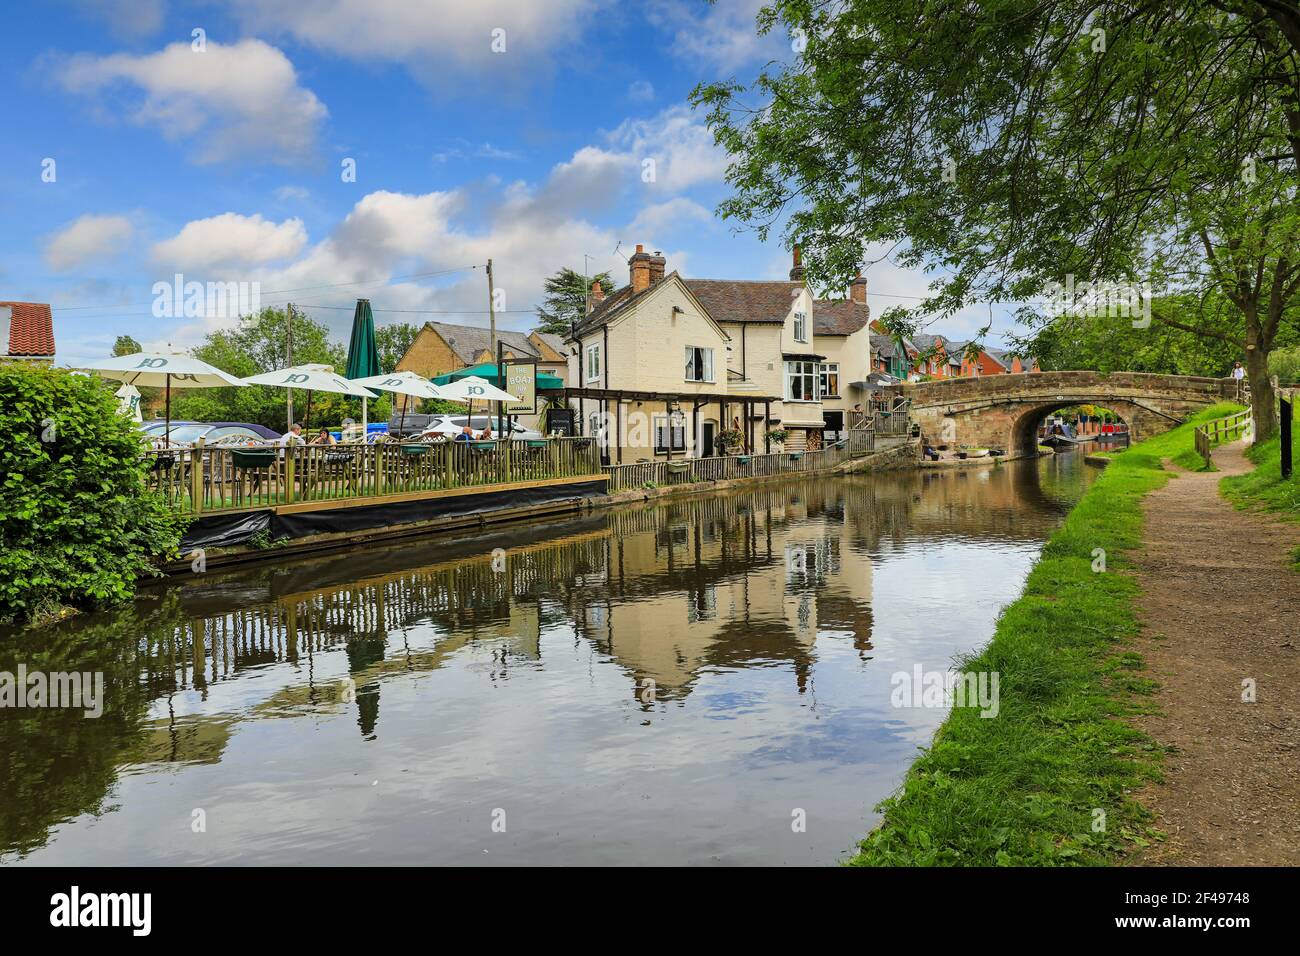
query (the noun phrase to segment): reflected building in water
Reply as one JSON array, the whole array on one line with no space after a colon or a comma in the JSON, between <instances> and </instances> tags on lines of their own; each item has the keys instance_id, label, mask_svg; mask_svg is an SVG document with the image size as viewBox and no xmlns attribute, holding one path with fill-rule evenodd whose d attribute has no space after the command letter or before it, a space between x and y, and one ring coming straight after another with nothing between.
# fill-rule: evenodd
<instances>
[{"instance_id":1,"label":"reflected building in water","mask_svg":"<svg viewBox=\"0 0 1300 956\"><path fill-rule=\"evenodd\" d=\"M771 668L788 675L789 694L809 692L821 641L852 647L864 661L872 655L873 601L908 601L915 596L872 593L876 563L917 538L963 535L1041 541L1045 514L1053 522L1072 499L1030 468L809 480L599 511L564 520L519 525L462 541L432 538L245 571L212 574L150 589L130 608L67 621L47 630L0 635L0 670L103 671L107 687L105 716L93 721L58 710L0 713L0 853L25 852L43 843L50 826L79 814L96 813L117 776L169 765L219 763L243 721L354 713L361 737L383 738L383 691L388 680L428 680L452 662L468 656L487 681L502 682L514 669L545 668L547 653L585 646L595 662L615 667L637 707L685 700L702 679L729 669Z\"/></svg>"}]
</instances>

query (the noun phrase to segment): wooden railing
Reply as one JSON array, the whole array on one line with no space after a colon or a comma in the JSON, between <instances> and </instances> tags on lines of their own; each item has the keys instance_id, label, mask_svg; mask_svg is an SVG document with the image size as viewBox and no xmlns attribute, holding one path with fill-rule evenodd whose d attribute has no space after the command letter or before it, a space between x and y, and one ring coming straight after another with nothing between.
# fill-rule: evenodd
<instances>
[{"instance_id":1,"label":"wooden railing","mask_svg":"<svg viewBox=\"0 0 1300 956\"><path fill-rule=\"evenodd\" d=\"M910 398L891 406L873 403L863 412L856 416L851 416L850 429L870 430L880 436L907 436L909 426Z\"/></svg>"},{"instance_id":2,"label":"wooden railing","mask_svg":"<svg viewBox=\"0 0 1300 956\"><path fill-rule=\"evenodd\" d=\"M1214 447L1225 442L1238 439L1249 427L1252 421L1252 412L1248 409L1230 416L1196 426L1194 433L1195 449L1207 466L1212 465L1212 451Z\"/></svg>"},{"instance_id":3,"label":"wooden railing","mask_svg":"<svg viewBox=\"0 0 1300 956\"><path fill-rule=\"evenodd\" d=\"M489 441L426 443L396 443L276 446L202 446L145 452L150 486L163 495L176 511L193 514L262 508L292 503L400 495L415 492L601 474L599 448L591 438L556 438L534 441Z\"/></svg>"},{"instance_id":4,"label":"wooden railing","mask_svg":"<svg viewBox=\"0 0 1300 956\"><path fill-rule=\"evenodd\" d=\"M847 442L849 451L852 457L860 457L874 451L875 447L876 431L870 428L851 428L848 432Z\"/></svg>"},{"instance_id":5,"label":"wooden railing","mask_svg":"<svg viewBox=\"0 0 1300 956\"><path fill-rule=\"evenodd\" d=\"M794 451L757 455L739 455L654 461L608 466L604 469L609 478L608 491L613 492L631 489L700 482L815 472L830 469L851 457L850 438L821 449L803 452Z\"/></svg>"}]
</instances>

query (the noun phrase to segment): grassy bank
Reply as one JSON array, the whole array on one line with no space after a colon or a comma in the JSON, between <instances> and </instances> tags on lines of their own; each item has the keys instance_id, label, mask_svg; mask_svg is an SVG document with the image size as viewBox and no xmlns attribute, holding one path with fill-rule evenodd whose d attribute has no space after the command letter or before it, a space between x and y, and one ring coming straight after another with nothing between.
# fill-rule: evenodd
<instances>
[{"instance_id":1,"label":"grassy bank","mask_svg":"<svg viewBox=\"0 0 1300 956\"><path fill-rule=\"evenodd\" d=\"M1290 520L1300 521L1300 428L1294 428L1292 436L1293 462L1295 466L1291 478L1285 480L1281 478L1280 455L1280 438L1274 438L1251 448L1246 454L1258 467L1248 474L1226 477L1220 484L1221 492L1239 508L1266 510ZM1296 547L1293 556L1300 571L1300 547Z\"/></svg>"},{"instance_id":2,"label":"grassy bank","mask_svg":"<svg viewBox=\"0 0 1300 956\"><path fill-rule=\"evenodd\" d=\"M1232 413L1236 406L1218 406L1166 434L1138 444L1117 455L1049 541L1027 581L1022 597L1003 611L989 647L963 664L966 671L995 671L1001 676L999 716L981 719L977 708L955 708L894 796L882 803L883 823L864 840L853 865L1056 865L1105 863L1150 839L1143 809L1127 794L1157 772L1158 748L1122 718L1148 708L1153 683L1142 675L1143 661L1125 645L1138 630L1132 605L1137 589L1125 556L1142 542L1141 498L1171 478L1160 463L1192 448L1192 425ZM1106 571L1093 571L1097 548L1104 551ZM1098 811L1105 811L1104 827L1097 830Z\"/></svg>"}]
</instances>

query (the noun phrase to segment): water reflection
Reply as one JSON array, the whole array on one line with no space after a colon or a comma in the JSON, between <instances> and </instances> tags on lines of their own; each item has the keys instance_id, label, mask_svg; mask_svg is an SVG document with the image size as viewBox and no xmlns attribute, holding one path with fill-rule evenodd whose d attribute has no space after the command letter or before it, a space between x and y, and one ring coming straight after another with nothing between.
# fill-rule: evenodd
<instances>
[{"instance_id":1,"label":"water reflection","mask_svg":"<svg viewBox=\"0 0 1300 956\"><path fill-rule=\"evenodd\" d=\"M889 709L888 674L921 658L938 667L987 639L997 609L1014 595L1042 540L1081 492L1086 469L1066 457L1002 468L794 482L516 527L466 540L426 539L156 588L130 608L0 639L0 670L103 670L108 697L104 718L85 721L79 711L0 711L0 858L7 862L328 862L339 847L353 846L356 862L833 862L868 825L871 805L888 791L943 714ZM493 845L483 808L510 807L516 823ZM190 813L207 806L223 823L192 840ZM789 826L790 807L806 807L818 826L796 839Z\"/></svg>"}]
</instances>

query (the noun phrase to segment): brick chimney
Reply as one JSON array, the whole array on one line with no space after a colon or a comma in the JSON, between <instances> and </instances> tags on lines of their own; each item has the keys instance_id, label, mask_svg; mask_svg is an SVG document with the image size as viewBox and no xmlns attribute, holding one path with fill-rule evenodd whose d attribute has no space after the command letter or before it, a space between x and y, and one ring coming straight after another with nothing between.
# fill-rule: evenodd
<instances>
[{"instance_id":1,"label":"brick chimney","mask_svg":"<svg viewBox=\"0 0 1300 956\"><path fill-rule=\"evenodd\" d=\"M850 285L850 298L854 303L865 304L867 300L867 280L859 271L856 277Z\"/></svg>"},{"instance_id":2,"label":"brick chimney","mask_svg":"<svg viewBox=\"0 0 1300 956\"><path fill-rule=\"evenodd\" d=\"M799 245L795 244L793 248L793 264L789 274L790 281L799 282L804 281L805 275L805 271L801 263L801 250Z\"/></svg>"},{"instance_id":3,"label":"brick chimney","mask_svg":"<svg viewBox=\"0 0 1300 956\"><path fill-rule=\"evenodd\" d=\"M666 267L666 260L660 251L656 250L649 261L650 265L650 283L653 284L659 282L664 278Z\"/></svg>"},{"instance_id":4,"label":"brick chimney","mask_svg":"<svg viewBox=\"0 0 1300 956\"><path fill-rule=\"evenodd\" d=\"M604 295L603 288L599 281L593 281L591 287L587 305L587 312L590 313L603 301Z\"/></svg>"},{"instance_id":5,"label":"brick chimney","mask_svg":"<svg viewBox=\"0 0 1300 956\"><path fill-rule=\"evenodd\" d=\"M650 284L651 266L651 256L645 252L642 244L638 244L634 255L629 259L630 283L634 295L648 288Z\"/></svg>"}]
</instances>

